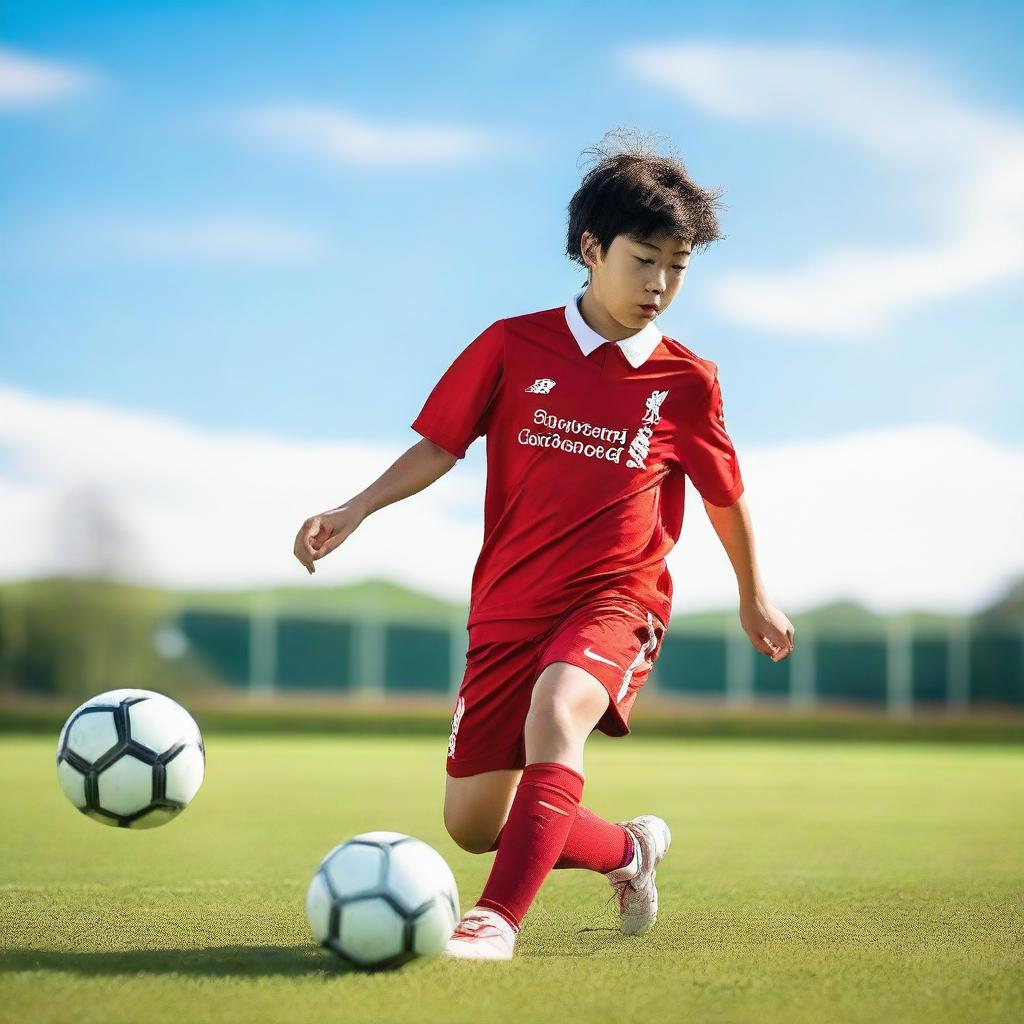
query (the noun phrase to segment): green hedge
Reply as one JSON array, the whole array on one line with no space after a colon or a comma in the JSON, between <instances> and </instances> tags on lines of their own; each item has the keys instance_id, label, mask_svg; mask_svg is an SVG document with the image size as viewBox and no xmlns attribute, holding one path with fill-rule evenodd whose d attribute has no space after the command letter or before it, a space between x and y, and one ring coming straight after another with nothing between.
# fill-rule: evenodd
<instances>
[{"instance_id":1,"label":"green hedge","mask_svg":"<svg viewBox=\"0 0 1024 1024\"><path fill-rule=\"evenodd\" d=\"M921 717L895 720L881 715L771 711L754 714L741 714L661 708L636 711L631 721L634 737L720 738L724 737L823 740L948 741L1007 743L1024 743L1024 717ZM198 701L189 706L205 734L308 734L423 735L446 739L450 725L450 707L438 705L406 706L327 704L312 706L285 702L206 704ZM14 702L0 703L0 733L56 735L75 704L66 702Z\"/></svg>"}]
</instances>

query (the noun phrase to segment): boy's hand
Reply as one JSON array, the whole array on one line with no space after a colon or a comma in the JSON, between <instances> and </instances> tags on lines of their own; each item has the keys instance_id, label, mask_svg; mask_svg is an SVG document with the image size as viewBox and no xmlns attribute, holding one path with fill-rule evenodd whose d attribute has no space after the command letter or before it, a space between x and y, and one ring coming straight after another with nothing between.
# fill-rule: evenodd
<instances>
[{"instance_id":1,"label":"boy's hand","mask_svg":"<svg viewBox=\"0 0 1024 1024\"><path fill-rule=\"evenodd\" d=\"M740 622L754 647L777 662L788 656L793 649L794 627L787 617L763 595L757 595L740 603Z\"/></svg>"},{"instance_id":2,"label":"boy's hand","mask_svg":"<svg viewBox=\"0 0 1024 1024\"><path fill-rule=\"evenodd\" d=\"M296 537L293 550L296 557L311 575L315 571L313 562L322 558L339 546L359 526L366 514L356 503L350 503L309 518L301 526Z\"/></svg>"}]
</instances>

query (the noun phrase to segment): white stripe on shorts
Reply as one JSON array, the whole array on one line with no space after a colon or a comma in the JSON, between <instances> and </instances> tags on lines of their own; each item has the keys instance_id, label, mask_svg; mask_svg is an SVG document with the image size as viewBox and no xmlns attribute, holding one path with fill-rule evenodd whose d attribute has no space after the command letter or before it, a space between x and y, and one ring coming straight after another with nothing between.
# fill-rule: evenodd
<instances>
[{"instance_id":1,"label":"white stripe on shorts","mask_svg":"<svg viewBox=\"0 0 1024 1024\"><path fill-rule=\"evenodd\" d=\"M657 645L657 638L654 628L654 616L648 611L647 616L648 639L641 647L637 655L624 674L621 685L616 697L616 703L620 702L625 695L635 671L642 665L649 660Z\"/></svg>"}]
</instances>

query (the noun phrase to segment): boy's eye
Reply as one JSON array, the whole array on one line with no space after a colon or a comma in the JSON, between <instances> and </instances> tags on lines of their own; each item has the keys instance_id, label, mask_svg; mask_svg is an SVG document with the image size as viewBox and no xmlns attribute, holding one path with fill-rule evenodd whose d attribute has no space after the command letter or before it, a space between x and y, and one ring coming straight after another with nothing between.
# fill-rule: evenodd
<instances>
[{"instance_id":1,"label":"boy's eye","mask_svg":"<svg viewBox=\"0 0 1024 1024\"><path fill-rule=\"evenodd\" d=\"M645 259L638 257L634 257L642 263L649 264L653 264L655 261L652 259ZM672 268L678 271L682 271L687 268L683 266L675 265Z\"/></svg>"}]
</instances>

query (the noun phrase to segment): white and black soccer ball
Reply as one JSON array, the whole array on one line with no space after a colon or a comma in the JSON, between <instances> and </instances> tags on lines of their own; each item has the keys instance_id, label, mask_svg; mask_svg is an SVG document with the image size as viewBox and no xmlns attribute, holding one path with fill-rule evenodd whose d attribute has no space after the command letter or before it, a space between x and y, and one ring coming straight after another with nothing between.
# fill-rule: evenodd
<instances>
[{"instance_id":1,"label":"white and black soccer ball","mask_svg":"<svg viewBox=\"0 0 1024 1024\"><path fill-rule=\"evenodd\" d=\"M415 838L397 832L377 831L357 835L328 852L311 880L306 899L307 917L315 940L361 970L398 967L414 959L437 955L444 949L460 917L456 880L446 862L431 846Z\"/></svg>"},{"instance_id":2,"label":"white and black soccer ball","mask_svg":"<svg viewBox=\"0 0 1024 1024\"><path fill-rule=\"evenodd\" d=\"M112 826L131 828L149 828L167 823L187 806L194 797L204 777L205 751L198 725L182 706L160 693L138 689L120 689L99 694L76 709L64 724L58 744L57 762L60 785L71 803L93 820Z\"/></svg>"}]
</instances>

